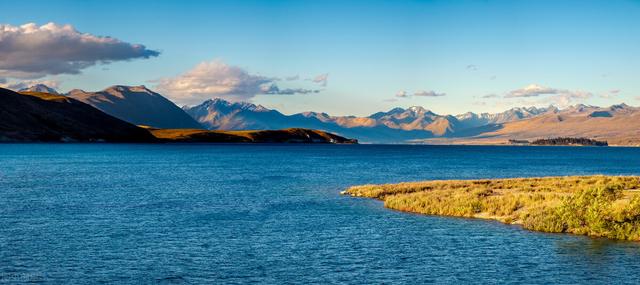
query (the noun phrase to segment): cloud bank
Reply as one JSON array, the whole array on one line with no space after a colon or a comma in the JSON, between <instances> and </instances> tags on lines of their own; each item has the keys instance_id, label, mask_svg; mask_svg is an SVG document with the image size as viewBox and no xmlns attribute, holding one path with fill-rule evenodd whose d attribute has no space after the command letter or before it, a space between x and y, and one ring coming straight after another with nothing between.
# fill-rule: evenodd
<instances>
[{"instance_id":1,"label":"cloud bank","mask_svg":"<svg viewBox=\"0 0 640 285\"><path fill-rule=\"evenodd\" d=\"M434 91L430 90L429 91L421 90L422 91L418 91L413 94L414 96L425 97L435 97L446 96L446 93L438 93Z\"/></svg>"},{"instance_id":2,"label":"cloud bank","mask_svg":"<svg viewBox=\"0 0 640 285\"><path fill-rule=\"evenodd\" d=\"M182 74L175 77L160 79L156 87L159 91L165 94L170 98L181 104L196 104L213 97L221 97L233 101L246 101L257 95L286 95L318 93L321 91L316 89L290 88L282 89L278 87L277 83L280 79L276 77L270 77L252 74L240 67L229 65L219 60L199 63L192 69Z\"/></svg>"},{"instance_id":3,"label":"cloud bank","mask_svg":"<svg viewBox=\"0 0 640 285\"><path fill-rule=\"evenodd\" d=\"M508 98L531 97L537 97L543 95L557 95L557 97L577 98L581 98L585 99L591 97L593 94L589 92L581 91L573 91L565 89L561 89L546 87L536 84L532 84L523 88L510 91L503 97Z\"/></svg>"},{"instance_id":4,"label":"cloud bank","mask_svg":"<svg viewBox=\"0 0 640 285\"><path fill-rule=\"evenodd\" d=\"M270 95L288 95L303 94L318 93L321 91L316 89L293 88L289 88L281 89L275 84L272 84L267 87L263 88L261 94Z\"/></svg>"},{"instance_id":5,"label":"cloud bank","mask_svg":"<svg viewBox=\"0 0 640 285\"><path fill-rule=\"evenodd\" d=\"M438 93L434 91L431 90L427 91L425 90L421 90L417 91L412 94L408 93L409 92L402 90L404 91L398 91L395 95L396 98L409 98L413 96L424 97L435 97L446 96L446 93Z\"/></svg>"},{"instance_id":6,"label":"cloud bank","mask_svg":"<svg viewBox=\"0 0 640 285\"><path fill-rule=\"evenodd\" d=\"M72 25L60 25L53 23L39 26L34 23L30 23L20 26L14 26L6 24L0 24L0 76L7 77L29 79L40 78L47 75L68 74L78 74L83 69L100 63L104 64L116 61L122 61L142 58L145 59L158 56L161 52L148 49L143 45L127 43L111 37L97 36L91 34L78 32Z\"/></svg>"},{"instance_id":7,"label":"cloud bank","mask_svg":"<svg viewBox=\"0 0 640 285\"><path fill-rule=\"evenodd\" d=\"M539 85L535 84L531 84L526 87L510 91L505 96L505 98L528 97L534 97L542 95L555 94L560 94L561 90L553 88L546 87Z\"/></svg>"},{"instance_id":8,"label":"cloud bank","mask_svg":"<svg viewBox=\"0 0 640 285\"><path fill-rule=\"evenodd\" d=\"M0 78L0 87L17 91L28 88L32 86L41 84L54 89L58 89L60 86L60 82L56 80L35 80L13 81L8 81L5 79Z\"/></svg>"},{"instance_id":9,"label":"cloud bank","mask_svg":"<svg viewBox=\"0 0 640 285\"><path fill-rule=\"evenodd\" d=\"M531 84L526 87L510 91L505 94L504 98L522 98L537 97L551 95L535 103L549 103L554 104L560 107L567 106L575 102L583 101L593 96L593 93L584 91L575 90L575 91L563 89L547 87L536 84Z\"/></svg>"},{"instance_id":10,"label":"cloud bank","mask_svg":"<svg viewBox=\"0 0 640 285\"><path fill-rule=\"evenodd\" d=\"M622 90L616 89L612 89L614 90L609 90L608 92L600 94L599 96L600 98L609 99L615 98L620 92Z\"/></svg>"}]
</instances>

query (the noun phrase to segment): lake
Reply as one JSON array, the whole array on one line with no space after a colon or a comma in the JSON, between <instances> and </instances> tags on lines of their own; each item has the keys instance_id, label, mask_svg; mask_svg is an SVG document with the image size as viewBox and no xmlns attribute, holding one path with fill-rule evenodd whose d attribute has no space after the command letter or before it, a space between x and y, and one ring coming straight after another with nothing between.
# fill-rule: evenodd
<instances>
[{"instance_id":1,"label":"lake","mask_svg":"<svg viewBox=\"0 0 640 285\"><path fill-rule=\"evenodd\" d=\"M574 284L578 283L635 284L640 283L640 244L568 235L532 232L493 221L414 215L385 209L380 201L342 196L338 193L350 185L440 179L459 179L590 174L640 175L640 148L365 145L311 145L119 144L0 144L0 281L70 283L317 283L503 283Z\"/></svg>"}]
</instances>

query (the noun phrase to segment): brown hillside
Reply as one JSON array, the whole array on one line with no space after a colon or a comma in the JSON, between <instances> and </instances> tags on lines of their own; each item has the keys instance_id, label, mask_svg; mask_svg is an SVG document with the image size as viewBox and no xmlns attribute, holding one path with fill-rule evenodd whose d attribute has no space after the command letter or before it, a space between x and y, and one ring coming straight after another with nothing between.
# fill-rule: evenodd
<instances>
[{"instance_id":1,"label":"brown hillside","mask_svg":"<svg viewBox=\"0 0 640 285\"><path fill-rule=\"evenodd\" d=\"M144 142L155 141L155 139L148 131L115 118L79 101L58 95L34 92L26 92L22 94L6 89L0 88L0 141L97 141L120 142Z\"/></svg>"},{"instance_id":2,"label":"brown hillside","mask_svg":"<svg viewBox=\"0 0 640 285\"><path fill-rule=\"evenodd\" d=\"M640 108L632 107L623 104L604 108L580 105L556 112L548 113L526 119L501 124L496 126L495 130L484 132L474 136L455 138L445 138L422 140L422 142L433 143L476 144L506 144L510 139L530 141L543 138L564 137L580 137L606 141L611 145L640 145Z\"/></svg>"}]
</instances>

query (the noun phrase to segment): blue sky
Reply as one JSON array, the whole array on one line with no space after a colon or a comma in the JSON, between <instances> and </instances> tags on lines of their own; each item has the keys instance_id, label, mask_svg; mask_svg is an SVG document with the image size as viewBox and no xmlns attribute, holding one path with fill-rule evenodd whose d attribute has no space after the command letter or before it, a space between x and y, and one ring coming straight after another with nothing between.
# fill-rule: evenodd
<instances>
[{"instance_id":1,"label":"blue sky","mask_svg":"<svg viewBox=\"0 0 640 285\"><path fill-rule=\"evenodd\" d=\"M145 45L149 49L160 51L160 56L117 61L83 68L80 74L48 75L42 79L57 79L63 92L73 88L97 90L116 84L157 86L162 79L175 78L174 83L200 63L214 60L240 69L253 76L272 78L299 76L299 81L277 80L278 88L301 88L320 91L316 93L288 95L255 95L240 97L288 113L312 110L338 115L364 115L398 106L404 107L419 105L439 113L462 113L468 111L500 111L512 106L585 103L603 106L623 102L637 106L640 90L637 77L640 70L640 1L119 1L1 1L0 8L3 12L1 23L17 26L32 22L41 25L51 22L71 25L80 32L100 36L109 36L128 43ZM445 96L395 96L403 90L409 95L426 91ZM328 73L326 87L307 80ZM524 96L507 96L523 88L534 92Z\"/></svg>"}]
</instances>

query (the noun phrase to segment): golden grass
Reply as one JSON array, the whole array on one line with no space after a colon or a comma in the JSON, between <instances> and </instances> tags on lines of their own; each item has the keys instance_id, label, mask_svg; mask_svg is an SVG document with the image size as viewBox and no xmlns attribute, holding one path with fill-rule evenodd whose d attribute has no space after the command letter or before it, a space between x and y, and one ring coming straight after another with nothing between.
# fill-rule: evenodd
<instances>
[{"instance_id":1,"label":"golden grass","mask_svg":"<svg viewBox=\"0 0 640 285\"><path fill-rule=\"evenodd\" d=\"M156 129L146 127L156 138L168 141L203 142L239 143L251 142L251 139L244 136L232 134L230 132L222 131L212 131L197 129Z\"/></svg>"},{"instance_id":2,"label":"golden grass","mask_svg":"<svg viewBox=\"0 0 640 285\"><path fill-rule=\"evenodd\" d=\"M383 200L385 207L396 210L431 215L492 219L511 224L518 224L527 229L546 232L569 233L616 239L640 241L640 176L573 176L571 177L552 177L532 178L432 181L394 184L354 186L346 190L344 194Z\"/></svg>"},{"instance_id":3,"label":"golden grass","mask_svg":"<svg viewBox=\"0 0 640 285\"><path fill-rule=\"evenodd\" d=\"M191 129L156 129L145 126L141 126L148 128L157 138L166 139L179 139L186 138L190 137L194 135L214 134L227 135L245 138L249 140L253 140L257 134L272 131L248 130L231 131L215 130Z\"/></svg>"},{"instance_id":4,"label":"golden grass","mask_svg":"<svg viewBox=\"0 0 640 285\"><path fill-rule=\"evenodd\" d=\"M294 128L279 130L250 130L232 131L212 130L190 129L158 129L145 126L140 126L149 130L155 136L159 139L170 141L191 141L214 142L229 142L233 143L242 142L249 142L260 143L264 142L281 143L285 142L300 143L308 143L312 142L319 143L357 143L357 141L348 139L326 132L317 130Z\"/></svg>"},{"instance_id":5,"label":"golden grass","mask_svg":"<svg viewBox=\"0 0 640 285\"><path fill-rule=\"evenodd\" d=\"M44 100L51 101L68 101L69 99L68 97L61 95L47 93L41 92L23 91L25 92L19 92L19 94L31 96L39 98Z\"/></svg>"},{"instance_id":6,"label":"golden grass","mask_svg":"<svg viewBox=\"0 0 640 285\"><path fill-rule=\"evenodd\" d=\"M156 129L151 127L145 126L139 126L150 130L156 138L169 139L175 139L189 136L194 134L203 133L209 132L209 131L197 129Z\"/></svg>"}]
</instances>

